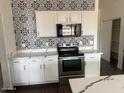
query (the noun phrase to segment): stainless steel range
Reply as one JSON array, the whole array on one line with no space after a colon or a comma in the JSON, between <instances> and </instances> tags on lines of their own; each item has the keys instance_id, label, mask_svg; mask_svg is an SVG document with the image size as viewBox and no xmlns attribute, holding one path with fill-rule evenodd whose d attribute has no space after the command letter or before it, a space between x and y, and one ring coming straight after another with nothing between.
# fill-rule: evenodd
<instances>
[{"instance_id":1,"label":"stainless steel range","mask_svg":"<svg viewBox=\"0 0 124 93\"><path fill-rule=\"evenodd\" d=\"M80 52L78 47L78 43L64 43L60 44L59 42L57 49L58 49L59 59L59 70L60 84L67 84L69 78L82 77L84 77L84 68L85 64L84 59L84 54Z\"/></svg>"}]
</instances>

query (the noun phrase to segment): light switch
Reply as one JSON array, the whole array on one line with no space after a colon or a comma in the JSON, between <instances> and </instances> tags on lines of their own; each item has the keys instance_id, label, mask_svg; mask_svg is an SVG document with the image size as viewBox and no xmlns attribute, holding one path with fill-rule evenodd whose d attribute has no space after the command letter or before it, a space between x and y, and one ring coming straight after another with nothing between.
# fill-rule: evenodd
<instances>
[{"instance_id":1,"label":"light switch","mask_svg":"<svg viewBox=\"0 0 124 93\"><path fill-rule=\"evenodd\" d=\"M92 41L90 41L90 44L94 44L94 42Z\"/></svg>"},{"instance_id":2,"label":"light switch","mask_svg":"<svg viewBox=\"0 0 124 93\"><path fill-rule=\"evenodd\" d=\"M25 44L23 42L22 47L25 48Z\"/></svg>"},{"instance_id":3,"label":"light switch","mask_svg":"<svg viewBox=\"0 0 124 93\"><path fill-rule=\"evenodd\" d=\"M78 42L80 43L80 45L84 44L81 42L83 41Z\"/></svg>"}]
</instances>

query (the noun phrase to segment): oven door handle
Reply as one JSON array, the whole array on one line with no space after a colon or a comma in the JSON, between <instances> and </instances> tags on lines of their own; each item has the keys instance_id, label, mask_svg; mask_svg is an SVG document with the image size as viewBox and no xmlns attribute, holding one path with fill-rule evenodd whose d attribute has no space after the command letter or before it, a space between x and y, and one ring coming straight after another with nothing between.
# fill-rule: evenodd
<instances>
[{"instance_id":1,"label":"oven door handle","mask_svg":"<svg viewBox=\"0 0 124 93\"><path fill-rule=\"evenodd\" d=\"M62 60L66 60L77 59L81 59L85 57L83 56L80 56L76 57L66 57L58 58Z\"/></svg>"}]
</instances>

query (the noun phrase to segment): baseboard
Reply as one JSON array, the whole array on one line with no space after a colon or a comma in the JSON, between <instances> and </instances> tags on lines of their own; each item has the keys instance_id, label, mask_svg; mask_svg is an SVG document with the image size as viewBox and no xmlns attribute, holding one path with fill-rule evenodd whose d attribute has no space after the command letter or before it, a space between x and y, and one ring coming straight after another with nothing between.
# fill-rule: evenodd
<instances>
[{"instance_id":1,"label":"baseboard","mask_svg":"<svg viewBox=\"0 0 124 93\"><path fill-rule=\"evenodd\" d=\"M16 88L1 88L1 91L10 90L16 90Z\"/></svg>"}]
</instances>

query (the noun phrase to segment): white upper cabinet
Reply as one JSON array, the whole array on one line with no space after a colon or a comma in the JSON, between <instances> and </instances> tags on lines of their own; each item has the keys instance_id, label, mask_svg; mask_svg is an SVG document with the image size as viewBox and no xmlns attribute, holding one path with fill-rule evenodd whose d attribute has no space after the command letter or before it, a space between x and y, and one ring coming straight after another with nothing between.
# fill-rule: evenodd
<instances>
[{"instance_id":1,"label":"white upper cabinet","mask_svg":"<svg viewBox=\"0 0 124 93\"><path fill-rule=\"evenodd\" d=\"M98 19L97 12L91 11L83 11L82 14L82 25L83 35L97 35L98 25L97 27L98 23Z\"/></svg>"},{"instance_id":2,"label":"white upper cabinet","mask_svg":"<svg viewBox=\"0 0 124 93\"><path fill-rule=\"evenodd\" d=\"M71 24L82 23L82 15L81 11L36 11L36 19L37 35L39 37L55 37L57 36L56 31L56 24Z\"/></svg>"},{"instance_id":3,"label":"white upper cabinet","mask_svg":"<svg viewBox=\"0 0 124 93\"><path fill-rule=\"evenodd\" d=\"M71 23L82 23L82 13L79 11L74 11L70 13L70 19L69 19Z\"/></svg>"},{"instance_id":4,"label":"white upper cabinet","mask_svg":"<svg viewBox=\"0 0 124 93\"><path fill-rule=\"evenodd\" d=\"M56 12L54 11L36 11L36 20L37 32L37 36L40 37L56 37L56 27L57 19Z\"/></svg>"},{"instance_id":5,"label":"white upper cabinet","mask_svg":"<svg viewBox=\"0 0 124 93\"><path fill-rule=\"evenodd\" d=\"M57 22L61 24L65 24L69 22L69 13L71 12L65 11L60 11L58 12L57 13Z\"/></svg>"},{"instance_id":6,"label":"white upper cabinet","mask_svg":"<svg viewBox=\"0 0 124 93\"><path fill-rule=\"evenodd\" d=\"M76 23L81 23L82 21L82 13L79 11L60 11L58 12L57 13L57 19L58 23L62 24L66 24L73 23L71 24Z\"/></svg>"}]
</instances>

